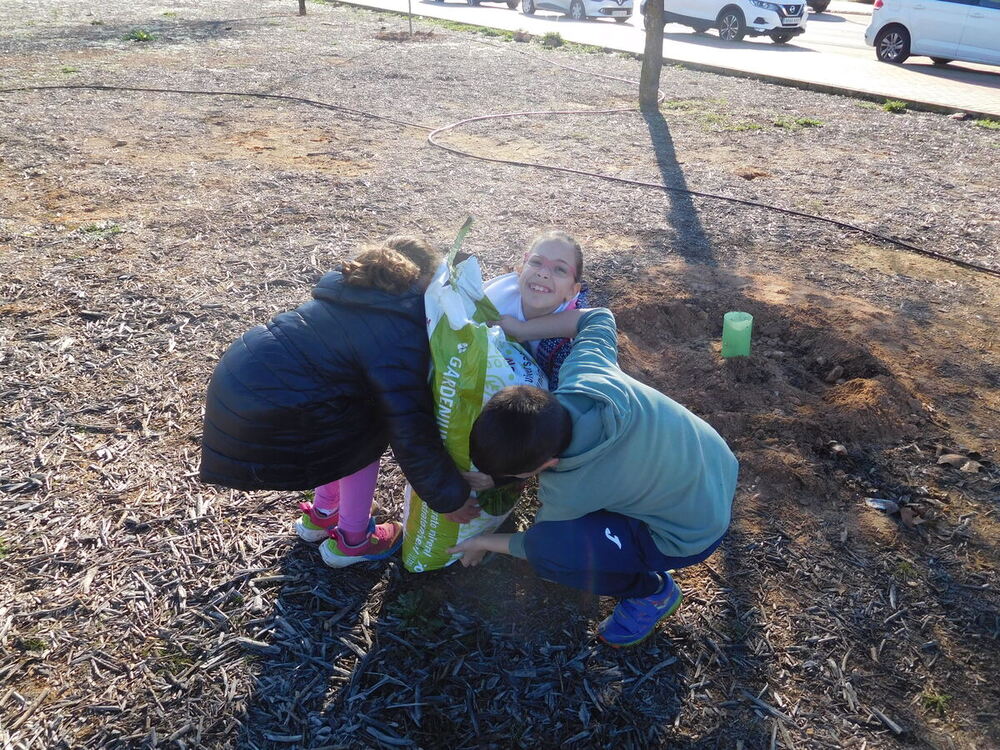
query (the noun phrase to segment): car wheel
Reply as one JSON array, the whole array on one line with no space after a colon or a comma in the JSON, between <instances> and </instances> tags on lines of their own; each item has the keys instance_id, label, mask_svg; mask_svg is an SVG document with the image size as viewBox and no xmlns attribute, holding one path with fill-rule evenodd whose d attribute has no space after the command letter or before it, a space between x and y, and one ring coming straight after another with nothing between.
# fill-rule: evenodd
<instances>
[{"instance_id":1,"label":"car wheel","mask_svg":"<svg viewBox=\"0 0 1000 750\"><path fill-rule=\"evenodd\" d=\"M936 57L932 57L932 62L936 65L941 66L946 65L952 62L951 59Z\"/></svg>"},{"instance_id":2,"label":"car wheel","mask_svg":"<svg viewBox=\"0 0 1000 750\"><path fill-rule=\"evenodd\" d=\"M694 32L699 34L706 33L711 27L707 25L700 25L692 27Z\"/></svg>"},{"instance_id":3,"label":"car wheel","mask_svg":"<svg viewBox=\"0 0 1000 750\"><path fill-rule=\"evenodd\" d=\"M726 8L720 13L717 23L720 38L726 41L731 41L738 42L742 40L746 33L745 21L742 12L737 8L731 6Z\"/></svg>"},{"instance_id":4,"label":"car wheel","mask_svg":"<svg viewBox=\"0 0 1000 750\"><path fill-rule=\"evenodd\" d=\"M830 4L829 0L819 0L813 3L809 3L809 7L811 7L814 12L818 13L822 13L826 11Z\"/></svg>"},{"instance_id":5,"label":"car wheel","mask_svg":"<svg viewBox=\"0 0 1000 750\"><path fill-rule=\"evenodd\" d=\"M875 48L877 57L880 61L895 64L902 64L910 55L910 37L906 29L900 26L890 26L880 30L875 39Z\"/></svg>"},{"instance_id":6,"label":"car wheel","mask_svg":"<svg viewBox=\"0 0 1000 750\"><path fill-rule=\"evenodd\" d=\"M467 4L474 7L479 5L480 1L481 0L467 0Z\"/></svg>"},{"instance_id":7,"label":"car wheel","mask_svg":"<svg viewBox=\"0 0 1000 750\"><path fill-rule=\"evenodd\" d=\"M587 20L586 12L582 0L573 0L570 6L568 15L571 20L578 21L583 21Z\"/></svg>"},{"instance_id":8,"label":"car wheel","mask_svg":"<svg viewBox=\"0 0 1000 750\"><path fill-rule=\"evenodd\" d=\"M536 8L534 0L522 0L521 7L523 14L528 15L532 15L536 12Z\"/></svg>"},{"instance_id":9,"label":"car wheel","mask_svg":"<svg viewBox=\"0 0 1000 750\"><path fill-rule=\"evenodd\" d=\"M520 4L520 0L507 0L507 7L512 10L518 8L516 7Z\"/></svg>"},{"instance_id":10,"label":"car wheel","mask_svg":"<svg viewBox=\"0 0 1000 750\"><path fill-rule=\"evenodd\" d=\"M773 43L781 45L787 43L792 39L793 35L786 32L773 31L769 35Z\"/></svg>"}]
</instances>

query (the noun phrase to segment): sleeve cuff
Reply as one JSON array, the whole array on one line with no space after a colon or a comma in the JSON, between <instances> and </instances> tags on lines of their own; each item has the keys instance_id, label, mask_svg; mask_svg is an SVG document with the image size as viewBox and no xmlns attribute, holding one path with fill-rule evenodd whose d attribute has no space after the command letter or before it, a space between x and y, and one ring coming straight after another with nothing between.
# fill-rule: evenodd
<instances>
[{"instance_id":1,"label":"sleeve cuff","mask_svg":"<svg viewBox=\"0 0 1000 750\"><path fill-rule=\"evenodd\" d=\"M512 535L509 541L509 550L511 555L523 559L527 558L524 546L524 540L525 532L517 532Z\"/></svg>"}]
</instances>

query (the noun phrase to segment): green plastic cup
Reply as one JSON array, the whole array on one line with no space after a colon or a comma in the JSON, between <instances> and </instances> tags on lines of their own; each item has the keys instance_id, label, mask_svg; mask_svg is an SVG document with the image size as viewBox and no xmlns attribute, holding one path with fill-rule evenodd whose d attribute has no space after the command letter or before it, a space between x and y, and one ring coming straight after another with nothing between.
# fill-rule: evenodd
<instances>
[{"instance_id":1,"label":"green plastic cup","mask_svg":"<svg viewBox=\"0 0 1000 750\"><path fill-rule=\"evenodd\" d=\"M725 313L723 325L721 352L723 358L746 356L750 355L751 338L753 318L749 313L733 311Z\"/></svg>"}]
</instances>

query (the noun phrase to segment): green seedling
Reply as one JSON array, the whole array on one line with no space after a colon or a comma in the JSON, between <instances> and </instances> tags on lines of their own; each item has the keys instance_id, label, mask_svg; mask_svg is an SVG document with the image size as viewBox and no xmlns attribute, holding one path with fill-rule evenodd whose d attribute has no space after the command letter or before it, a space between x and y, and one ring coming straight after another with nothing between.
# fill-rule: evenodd
<instances>
[{"instance_id":1,"label":"green seedling","mask_svg":"<svg viewBox=\"0 0 1000 750\"><path fill-rule=\"evenodd\" d=\"M951 696L946 694L939 693L932 691L925 691L921 696L921 702L924 708L929 712L937 714L939 716L944 716L951 700Z\"/></svg>"},{"instance_id":2,"label":"green seedling","mask_svg":"<svg viewBox=\"0 0 1000 750\"><path fill-rule=\"evenodd\" d=\"M71 74L79 72L78 68L71 66L65 66L60 69L60 73L67 74Z\"/></svg>"},{"instance_id":3,"label":"green seedling","mask_svg":"<svg viewBox=\"0 0 1000 750\"><path fill-rule=\"evenodd\" d=\"M165 11L167 12L163 12L162 16L166 18L176 18L178 17L178 13L173 11Z\"/></svg>"},{"instance_id":4,"label":"green seedling","mask_svg":"<svg viewBox=\"0 0 1000 750\"><path fill-rule=\"evenodd\" d=\"M907 112L907 106L905 102L898 100L886 100L882 105L882 109L887 112L899 114Z\"/></svg>"},{"instance_id":5,"label":"green seedling","mask_svg":"<svg viewBox=\"0 0 1000 750\"><path fill-rule=\"evenodd\" d=\"M36 637L29 637L20 639L16 642L20 649L31 652L40 652L46 650L48 644L43 639Z\"/></svg>"},{"instance_id":6,"label":"green seedling","mask_svg":"<svg viewBox=\"0 0 1000 750\"><path fill-rule=\"evenodd\" d=\"M977 119L973 121L974 125L987 129L994 130L1000 130L1000 120L996 120L987 118L982 119Z\"/></svg>"},{"instance_id":7,"label":"green seedling","mask_svg":"<svg viewBox=\"0 0 1000 750\"><path fill-rule=\"evenodd\" d=\"M6 558L9 553L9 549L6 540L2 537L0 537L0 559Z\"/></svg>"},{"instance_id":8,"label":"green seedling","mask_svg":"<svg viewBox=\"0 0 1000 750\"><path fill-rule=\"evenodd\" d=\"M155 35L144 29L133 29L122 37L123 41L145 42L149 42L155 40Z\"/></svg>"},{"instance_id":9,"label":"green seedling","mask_svg":"<svg viewBox=\"0 0 1000 750\"><path fill-rule=\"evenodd\" d=\"M897 564L894 572L896 577L903 580L909 580L915 578L917 574L917 569L912 563L906 560L900 560Z\"/></svg>"}]
</instances>

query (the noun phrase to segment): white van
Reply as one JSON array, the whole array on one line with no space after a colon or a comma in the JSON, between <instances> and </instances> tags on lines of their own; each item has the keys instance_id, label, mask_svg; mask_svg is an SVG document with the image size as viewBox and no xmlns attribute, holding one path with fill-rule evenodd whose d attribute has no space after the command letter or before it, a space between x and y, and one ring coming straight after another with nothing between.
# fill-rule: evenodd
<instances>
[{"instance_id":1,"label":"white van","mask_svg":"<svg viewBox=\"0 0 1000 750\"><path fill-rule=\"evenodd\" d=\"M911 55L929 56L937 64L946 64L954 60L990 64L1000 64L1000 0L875 0L871 22L865 33L866 44L874 47L879 61L900 64Z\"/></svg>"}]
</instances>

